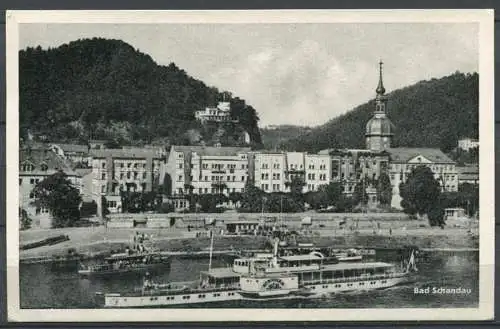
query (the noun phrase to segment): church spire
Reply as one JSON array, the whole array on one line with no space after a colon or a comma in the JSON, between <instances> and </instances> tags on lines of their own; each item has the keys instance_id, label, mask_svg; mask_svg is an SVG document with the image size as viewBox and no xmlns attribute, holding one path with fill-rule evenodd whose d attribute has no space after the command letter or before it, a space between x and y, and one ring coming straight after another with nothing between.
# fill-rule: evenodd
<instances>
[{"instance_id":1,"label":"church spire","mask_svg":"<svg viewBox=\"0 0 500 329\"><path fill-rule=\"evenodd\" d=\"M376 91L377 94L380 95L384 95L385 91L385 89L383 85L382 71L382 67L383 63L382 60L380 60L379 65L379 80L378 85Z\"/></svg>"}]
</instances>

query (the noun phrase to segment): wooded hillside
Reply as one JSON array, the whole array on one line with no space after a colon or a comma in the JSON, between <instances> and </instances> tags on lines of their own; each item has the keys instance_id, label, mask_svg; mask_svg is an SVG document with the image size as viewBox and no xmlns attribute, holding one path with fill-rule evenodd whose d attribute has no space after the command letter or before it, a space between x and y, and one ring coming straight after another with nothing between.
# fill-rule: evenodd
<instances>
[{"instance_id":1,"label":"wooded hillside","mask_svg":"<svg viewBox=\"0 0 500 329\"><path fill-rule=\"evenodd\" d=\"M161 140L174 144L187 144L194 129L210 144L215 129L218 138L230 143L238 143L242 132L247 131L254 145L258 147L261 141L256 110L239 98L229 96L233 104L231 111L240 124L213 128L202 127L195 119L194 112L209 106L214 106L224 98L218 89L193 78L173 63L167 66L157 65L150 56L140 52L123 41L95 38L75 41L53 49L28 48L19 52L20 124L21 136L25 136L28 130L35 135L45 135L49 140L86 142L90 139L112 139L123 145L139 142L149 143L155 140Z\"/></svg>"},{"instance_id":2,"label":"wooded hillside","mask_svg":"<svg viewBox=\"0 0 500 329\"><path fill-rule=\"evenodd\" d=\"M479 108L478 104L479 90L479 77L477 73L471 74L464 74L459 72L442 78L425 81L389 93L388 115L396 128L393 145L401 147L431 147L440 148L447 153L457 146L458 139L465 137L478 138ZM359 106L343 115L333 119L325 124L314 128L309 132L298 136L282 144L283 149L315 152L322 149L331 148L365 148L365 130L366 124L373 114L376 103L372 100Z\"/></svg>"}]
</instances>

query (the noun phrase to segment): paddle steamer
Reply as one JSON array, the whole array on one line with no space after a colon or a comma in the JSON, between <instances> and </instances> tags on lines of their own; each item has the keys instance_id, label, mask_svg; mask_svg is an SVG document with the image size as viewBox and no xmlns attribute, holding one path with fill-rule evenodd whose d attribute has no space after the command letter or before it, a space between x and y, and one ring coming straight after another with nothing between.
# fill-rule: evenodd
<instances>
[{"instance_id":1,"label":"paddle steamer","mask_svg":"<svg viewBox=\"0 0 500 329\"><path fill-rule=\"evenodd\" d=\"M212 268L200 273L199 281L177 283L157 284L151 281L149 275L144 281L143 287L132 292L126 293L113 293L99 294L103 299L104 307L115 308L156 307L175 305L216 302L250 299L311 298L327 294L358 290L380 289L394 286L408 280L412 272L416 271L414 250L409 253L409 258L399 265L382 262L338 262L317 252L305 255L279 256L278 251L278 241L276 241L271 259L268 255L257 255L253 257L236 259L230 268Z\"/></svg>"}]
</instances>

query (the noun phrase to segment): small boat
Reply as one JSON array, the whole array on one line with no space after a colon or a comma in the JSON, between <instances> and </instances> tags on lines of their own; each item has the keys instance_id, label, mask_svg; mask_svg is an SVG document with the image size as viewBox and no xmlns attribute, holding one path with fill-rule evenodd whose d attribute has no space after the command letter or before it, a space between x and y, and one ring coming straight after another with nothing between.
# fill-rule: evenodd
<instances>
[{"instance_id":1,"label":"small boat","mask_svg":"<svg viewBox=\"0 0 500 329\"><path fill-rule=\"evenodd\" d=\"M127 247L124 253L116 253L104 259L104 263L88 265L81 264L78 270L78 274L83 277L98 277L114 275L135 274L143 275L148 272L163 268L166 266L170 265L170 256L163 253L150 247L146 247L143 243L147 240L142 236L138 237L134 237L134 245L132 249Z\"/></svg>"},{"instance_id":2,"label":"small boat","mask_svg":"<svg viewBox=\"0 0 500 329\"><path fill-rule=\"evenodd\" d=\"M115 254L107 258L105 258L104 263L93 265L82 265L78 271L79 275L86 277L107 276L115 274L140 274L142 275L149 271L169 265L170 261L170 257L162 254L153 252L153 253L120 254Z\"/></svg>"}]
</instances>

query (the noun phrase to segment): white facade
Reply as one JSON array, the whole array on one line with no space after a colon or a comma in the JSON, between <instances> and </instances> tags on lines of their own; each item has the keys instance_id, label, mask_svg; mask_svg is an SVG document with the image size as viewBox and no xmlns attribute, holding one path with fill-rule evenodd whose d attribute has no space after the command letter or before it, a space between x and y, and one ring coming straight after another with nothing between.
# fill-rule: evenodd
<instances>
[{"instance_id":1,"label":"white facade","mask_svg":"<svg viewBox=\"0 0 500 329\"><path fill-rule=\"evenodd\" d=\"M161 178L161 174L163 162L154 150L142 149L108 149L104 150L91 150L92 160L92 197L97 203L100 212L101 199L102 195L106 197L110 213L116 213L122 211L120 191L145 192L151 191L154 184L162 184Z\"/></svg>"},{"instance_id":2,"label":"white facade","mask_svg":"<svg viewBox=\"0 0 500 329\"><path fill-rule=\"evenodd\" d=\"M400 183L405 182L411 171L418 166L424 165L430 168L434 174L434 178L439 181L443 192L454 192L458 191L458 174L455 163L451 161L441 162L437 162L430 160L423 155L418 155L407 161L398 161L392 160L390 164L389 175L393 189L391 206L395 208L401 209L401 199L399 188Z\"/></svg>"},{"instance_id":3,"label":"white facade","mask_svg":"<svg viewBox=\"0 0 500 329\"><path fill-rule=\"evenodd\" d=\"M233 155L203 155L193 151L191 162L192 166L191 173L192 178L191 182L194 194L221 193L228 195L233 192L242 192L248 179L248 157L246 153L240 153Z\"/></svg>"},{"instance_id":4,"label":"white facade","mask_svg":"<svg viewBox=\"0 0 500 329\"><path fill-rule=\"evenodd\" d=\"M467 139L462 139L458 141L458 148L464 150L468 151L473 148L479 147L479 142L477 139L465 138Z\"/></svg>"},{"instance_id":5,"label":"white facade","mask_svg":"<svg viewBox=\"0 0 500 329\"><path fill-rule=\"evenodd\" d=\"M206 122L210 121L217 122L231 121L230 108L230 102L219 102L216 107L208 107L204 109L206 110L200 111L195 111L195 118L202 122Z\"/></svg>"},{"instance_id":6,"label":"white facade","mask_svg":"<svg viewBox=\"0 0 500 329\"><path fill-rule=\"evenodd\" d=\"M286 188L285 184L286 156L284 153L255 153L254 176L255 178L254 185L267 193L274 192L285 192Z\"/></svg>"},{"instance_id":7,"label":"white facade","mask_svg":"<svg viewBox=\"0 0 500 329\"><path fill-rule=\"evenodd\" d=\"M331 179L331 161L329 155L309 154L302 152L287 152L285 153L256 153L255 158L255 186L266 192L289 192L290 188L286 186L286 183L291 181L294 176L300 177L304 182L303 192L313 191L317 191L319 186L329 184Z\"/></svg>"},{"instance_id":8,"label":"white facade","mask_svg":"<svg viewBox=\"0 0 500 329\"><path fill-rule=\"evenodd\" d=\"M168 161L166 167L166 173L171 177L172 183L172 195L186 195L192 192L194 194L220 194L228 195L234 192L242 192L249 176L249 160L248 156L249 148L204 147L174 146L171 149Z\"/></svg>"},{"instance_id":9,"label":"white facade","mask_svg":"<svg viewBox=\"0 0 500 329\"><path fill-rule=\"evenodd\" d=\"M307 154L305 156L305 187L304 185L305 192L312 191L317 191L320 186L329 184L331 180L331 160L329 155Z\"/></svg>"}]
</instances>

